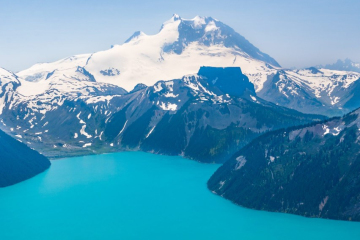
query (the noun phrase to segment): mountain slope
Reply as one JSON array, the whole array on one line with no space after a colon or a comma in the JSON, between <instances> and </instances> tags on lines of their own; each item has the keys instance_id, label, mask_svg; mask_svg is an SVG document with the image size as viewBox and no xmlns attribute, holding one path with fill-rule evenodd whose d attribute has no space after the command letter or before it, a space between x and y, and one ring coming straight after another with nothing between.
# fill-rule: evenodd
<instances>
[{"instance_id":1,"label":"mountain slope","mask_svg":"<svg viewBox=\"0 0 360 240\"><path fill-rule=\"evenodd\" d=\"M1 115L6 104L12 102L13 100L13 96L16 90L21 84L18 77L13 73L2 68L0 68L0 115Z\"/></svg>"},{"instance_id":2,"label":"mountain slope","mask_svg":"<svg viewBox=\"0 0 360 240\"><path fill-rule=\"evenodd\" d=\"M264 83L264 87L258 93L259 96L268 101L306 113L320 113L330 116L339 115L351 111L360 106L360 105L346 105L346 102L351 101L355 101L356 97L353 93L353 89L360 83L360 73L339 71L324 69L318 69L313 67L313 68L294 70L278 70L269 80Z\"/></svg>"},{"instance_id":3,"label":"mountain slope","mask_svg":"<svg viewBox=\"0 0 360 240\"><path fill-rule=\"evenodd\" d=\"M254 75L252 82L258 82L255 87L261 87L262 82L265 80L262 75L256 74L259 72L272 72L270 65L279 66L277 62L266 54L261 52L244 38L228 26L210 17L196 17L190 20L183 19L175 14L171 19L165 22L162 26L158 34L152 35L147 35L141 32L135 35L122 45L116 45L112 48L108 50L95 53L90 57L86 67L95 77L99 81L115 83L129 91L138 83L143 83L147 85L152 85L159 80L169 80L182 77L182 76L190 73L194 73L202 66L226 67L231 66L241 66L243 72L249 76ZM102 74L110 70L112 74Z\"/></svg>"},{"instance_id":4,"label":"mountain slope","mask_svg":"<svg viewBox=\"0 0 360 240\"><path fill-rule=\"evenodd\" d=\"M48 159L37 152L31 149L24 144L12 138L0 130L0 187L4 187L18 183L34 176L46 170L50 166L50 162Z\"/></svg>"},{"instance_id":5,"label":"mountain slope","mask_svg":"<svg viewBox=\"0 0 360 240\"><path fill-rule=\"evenodd\" d=\"M82 80L81 84L90 88L93 83L112 87L112 91L86 91L82 94L75 94L79 91L58 92L51 88L44 94L25 96L18 94L12 104L5 107L2 117L5 128L22 138L24 142L36 149L41 150L47 157L58 157L126 150L140 150L173 155L180 155L206 162L223 162L239 148L263 132L297 124L301 124L325 117L317 115L307 115L272 104L256 97L254 86L239 68L222 68L202 67L197 74L169 81L159 81L155 85L147 87L141 84L129 93L123 93L119 87L107 84L93 82L89 80ZM117 87L119 92L114 92Z\"/></svg>"},{"instance_id":6,"label":"mountain slope","mask_svg":"<svg viewBox=\"0 0 360 240\"><path fill-rule=\"evenodd\" d=\"M196 76L187 76L182 79L165 82L159 82L152 87L136 92L137 96L126 96L134 100L129 100L124 108L110 117L105 128L104 137L116 144L129 149L137 149L171 155L180 155L205 162L223 162L237 150L262 132L302 122L306 122L321 118L321 116L307 115L272 105L260 99L256 99L253 85L249 82L248 78L242 74L239 68L218 68L202 67ZM238 86L233 89L229 86Z\"/></svg>"},{"instance_id":7,"label":"mountain slope","mask_svg":"<svg viewBox=\"0 0 360 240\"><path fill-rule=\"evenodd\" d=\"M208 188L215 193L229 199L238 204L246 207L263 210L298 214L310 217L316 217L360 221L360 179L359 175L360 169L360 132L360 111L359 109L341 118L337 117L320 123L314 123L307 125L271 132L259 137L242 149L214 173L208 182Z\"/></svg>"}]
</instances>

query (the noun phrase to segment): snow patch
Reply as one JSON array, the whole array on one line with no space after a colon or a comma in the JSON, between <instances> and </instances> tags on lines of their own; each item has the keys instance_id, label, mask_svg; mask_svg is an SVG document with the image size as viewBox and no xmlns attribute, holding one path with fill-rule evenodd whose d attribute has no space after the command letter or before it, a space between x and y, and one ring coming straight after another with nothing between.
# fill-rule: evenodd
<instances>
[{"instance_id":1,"label":"snow patch","mask_svg":"<svg viewBox=\"0 0 360 240\"><path fill-rule=\"evenodd\" d=\"M164 96L168 98L175 98L179 96L178 94L176 95L173 93L171 93L167 92Z\"/></svg>"},{"instance_id":2,"label":"snow patch","mask_svg":"<svg viewBox=\"0 0 360 240\"><path fill-rule=\"evenodd\" d=\"M226 180L222 181L220 181L219 184L219 190L223 187L226 182Z\"/></svg>"},{"instance_id":3,"label":"snow patch","mask_svg":"<svg viewBox=\"0 0 360 240\"><path fill-rule=\"evenodd\" d=\"M154 85L154 91L155 89L154 93L159 92L163 89L161 83L157 83L159 84Z\"/></svg>"},{"instance_id":4,"label":"snow patch","mask_svg":"<svg viewBox=\"0 0 360 240\"><path fill-rule=\"evenodd\" d=\"M118 134L118 136L123 132L127 124L128 120L127 119L123 127Z\"/></svg>"},{"instance_id":5,"label":"snow patch","mask_svg":"<svg viewBox=\"0 0 360 240\"><path fill-rule=\"evenodd\" d=\"M319 210L322 211L325 206L327 202L329 197L327 196L326 196L319 205Z\"/></svg>"},{"instance_id":6,"label":"snow patch","mask_svg":"<svg viewBox=\"0 0 360 240\"><path fill-rule=\"evenodd\" d=\"M86 125L83 125L80 131L80 134L85 136L85 137L90 138L93 136L89 134L84 130L86 129Z\"/></svg>"},{"instance_id":7,"label":"snow patch","mask_svg":"<svg viewBox=\"0 0 360 240\"><path fill-rule=\"evenodd\" d=\"M237 164L236 162L235 169L235 170L239 170L240 169L245 165L247 161L245 157L244 156L240 156L236 158Z\"/></svg>"},{"instance_id":8,"label":"snow patch","mask_svg":"<svg viewBox=\"0 0 360 240\"><path fill-rule=\"evenodd\" d=\"M177 107L177 104L171 103L167 103L161 102L161 104L159 106L160 108L166 111L176 111Z\"/></svg>"},{"instance_id":9,"label":"snow patch","mask_svg":"<svg viewBox=\"0 0 360 240\"><path fill-rule=\"evenodd\" d=\"M205 24L206 24L205 19L204 17L197 16L194 18L190 20L193 21L193 26L194 28L198 28Z\"/></svg>"},{"instance_id":10,"label":"snow patch","mask_svg":"<svg viewBox=\"0 0 360 240\"><path fill-rule=\"evenodd\" d=\"M218 30L219 28L217 27L215 22L214 21L210 21L212 22L209 22L207 26L205 28L205 32L209 32Z\"/></svg>"},{"instance_id":11,"label":"snow patch","mask_svg":"<svg viewBox=\"0 0 360 240\"><path fill-rule=\"evenodd\" d=\"M324 136L329 133L330 133L330 130L328 126L327 125L323 125L322 128L324 131L323 136Z\"/></svg>"}]
</instances>

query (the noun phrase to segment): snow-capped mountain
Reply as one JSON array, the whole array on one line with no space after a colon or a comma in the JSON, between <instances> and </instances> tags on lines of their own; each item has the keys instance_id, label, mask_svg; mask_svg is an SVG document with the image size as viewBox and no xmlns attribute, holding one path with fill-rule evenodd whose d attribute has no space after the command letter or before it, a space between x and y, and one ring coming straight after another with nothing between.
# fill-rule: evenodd
<instances>
[{"instance_id":1,"label":"snow-capped mountain","mask_svg":"<svg viewBox=\"0 0 360 240\"><path fill-rule=\"evenodd\" d=\"M263 53L230 27L211 17L198 17L188 20L175 15L171 19L165 22L158 33L154 35L147 35L142 32L137 32L122 45L115 45L110 49L92 54L78 55L52 63L37 64L26 70L19 72L19 76L29 81L40 81L45 79L47 75L55 70L60 71L79 66L87 70L98 81L117 85L129 91L133 89L137 84L142 83L150 86L159 80L169 80L182 77L187 74L196 73L201 66L212 66L216 67L239 66L255 85L255 89L261 89L266 77L274 72L273 67L280 67L274 59Z\"/></svg>"},{"instance_id":2,"label":"snow-capped mountain","mask_svg":"<svg viewBox=\"0 0 360 240\"><path fill-rule=\"evenodd\" d=\"M154 35L147 35L142 32L135 32L123 45L115 45L110 49L90 54L78 55L60 60L56 62L37 64L18 73L19 77L37 84L36 91L46 91L49 86L47 79L51 78L56 82L63 81L59 78L80 79L78 69L82 70L81 76L88 78L95 82L115 85L130 91L139 84L151 86L160 80L169 80L196 73L200 66L224 67L238 66L254 85L258 95L265 100L300 111L307 113L319 113L329 115L336 115L345 113L357 107L357 101L352 100L360 74L355 72L313 68L297 70L282 69L274 59L259 50L243 37L225 24L211 17L196 17L192 19L183 19L175 14L171 19L165 22L158 33ZM60 91L67 91L65 87Z\"/></svg>"},{"instance_id":3,"label":"snow-capped mountain","mask_svg":"<svg viewBox=\"0 0 360 240\"><path fill-rule=\"evenodd\" d=\"M307 113L320 113L330 116L341 115L350 111L360 106L360 101L354 91L359 88L360 81L360 73L340 71L325 69L319 69L312 67L312 68L296 70L279 70L264 84L264 88L258 92L259 96L267 100L283 106Z\"/></svg>"},{"instance_id":4,"label":"snow-capped mountain","mask_svg":"<svg viewBox=\"0 0 360 240\"><path fill-rule=\"evenodd\" d=\"M35 81L28 81L18 77L13 73L4 69L0 69L0 85L1 89L0 98L0 113L8 113L17 109L21 113L13 120L16 122L21 118L30 124L30 128L34 128L33 121L36 122L36 119L44 119L46 114L59 108L66 102L81 99L85 101L93 101L111 96L121 95L127 93L125 90L115 85L103 83L95 82L94 78L87 71L81 67L74 67L60 71L56 70L46 75L43 79Z\"/></svg>"},{"instance_id":5,"label":"snow-capped mountain","mask_svg":"<svg viewBox=\"0 0 360 240\"><path fill-rule=\"evenodd\" d=\"M25 82L30 85L49 81L44 94L41 90L35 95L18 87L11 102L6 105L1 116L2 128L19 140L50 157L68 156L124 150L141 150L174 155L182 155L202 161L224 161L234 152L262 132L324 118L317 115L307 115L267 102L256 96L254 86L239 68L222 68L202 67L198 73L169 81L159 81L152 86L138 85L132 92L128 93L120 87L104 83L93 82L93 79L79 69L67 69L72 74L77 74L75 79L66 75L56 76L56 71L50 76L37 82ZM20 84L25 80L20 79Z\"/></svg>"}]
</instances>

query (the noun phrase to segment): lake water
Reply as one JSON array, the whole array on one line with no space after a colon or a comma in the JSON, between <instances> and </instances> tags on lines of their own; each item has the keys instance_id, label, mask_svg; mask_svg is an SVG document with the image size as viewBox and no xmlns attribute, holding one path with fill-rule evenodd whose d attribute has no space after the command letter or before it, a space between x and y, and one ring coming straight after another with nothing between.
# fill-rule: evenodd
<instances>
[{"instance_id":1,"label":"lake water","mask_svg":"<svg viewBox=\"0 0 360 240\"><path fill-rule=\"evenodd\" d=\"M79 239L154 239L158 240L189 239L277 239L360 239L360 223L306 218L292 215L251 210L237 206L207 190L206 181L219 166L199 163L179 157L161 156L138 152L119 153L82 157L53 161L49 170L29 180L7 188L0 189L0 240L34 239L38 240Z\"/></svg>"}]
</instances>

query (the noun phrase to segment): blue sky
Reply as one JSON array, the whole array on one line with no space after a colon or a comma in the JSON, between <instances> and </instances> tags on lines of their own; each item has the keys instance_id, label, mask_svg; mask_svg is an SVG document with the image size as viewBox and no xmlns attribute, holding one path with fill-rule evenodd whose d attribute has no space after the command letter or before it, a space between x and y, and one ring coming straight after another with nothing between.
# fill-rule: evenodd
<instances>
[{"instance_id":1,"label":"blue sky","mask_svg":"<svg viewBox=\"0 0 360 240\"><path fill-rule=\"evenodd\" d=\"M13 71L18 71L29 67L35 63L53 61L76 54L89 53L107 49L113 44L121 44L135 31L140 30L148 34L154 34L158 32L162 23L170 18L174 12L185 18L192 18L197 15L204 16L211 16L232 27L262 51L267 53L274 58L284 67L303 67L334 62L338 59L349 58L360 63L360 0L305 0L301 1L289 0L254 0L250 1L232 0L217 0L197 1L191 0L174 1L154 0L150 1L78 0L47 1L41 0L0 0L0 66Z\"/></svg>"}]
</instances>

